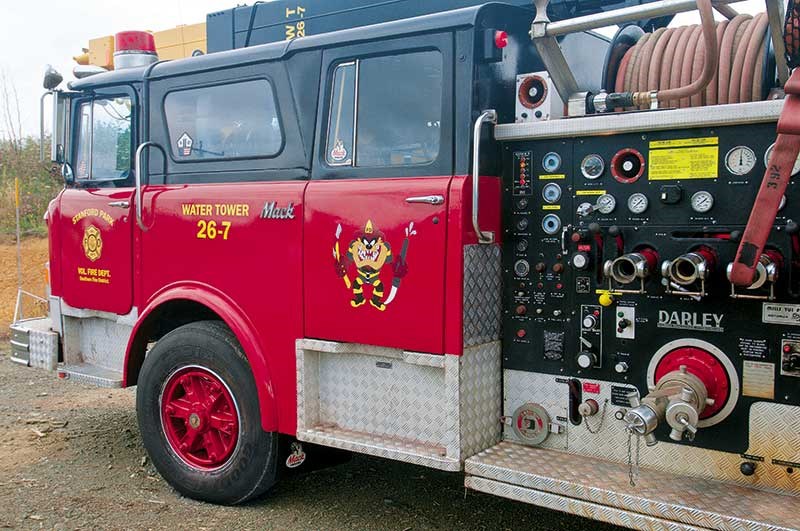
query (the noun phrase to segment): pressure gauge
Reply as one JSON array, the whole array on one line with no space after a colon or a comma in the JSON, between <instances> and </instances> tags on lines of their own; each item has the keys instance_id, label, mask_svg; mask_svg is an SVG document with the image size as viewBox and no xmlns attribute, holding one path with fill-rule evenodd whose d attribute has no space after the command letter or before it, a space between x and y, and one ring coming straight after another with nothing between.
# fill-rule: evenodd
<instances>
[{"instance_id":1,"label":"pressure gauge","mask_svg":"<svg viewBox=\"0 0 800 531\"><path fill-rule=\"evenodd\" d=\"M557 233L561 230L562 224L561 220L558 215L552 214L547 214L542 220L542 228L544 232L548 235L553 235Z\"/></svg>"},{"instance_id":2,"label":"pressure gauge","mask_svg":"<svg viewBox=\"0 0 800 531\"><path fill-rule=\"evenodd\" d=\"M609 194L604 194L597 198L596 209L602 214L610 214L615 210L616 206L616 200L614 196Z\"/></svg>"},{"instance_id":3,"label":"pressure gauge","mask_svg":"<svg viewBox=\"0 0 800 531\"><path fill-rule=\"evenodd\" d=\"M714 201L713 195L707 191L698 191L691 196L691 206L694 211L700 213L707 213L713 207Z\"/></svg>"},{"instance_id":4,"label":"pressure gauge","mask_svg":"<svg viewBox=\"0 0 800 531\"><path fill-rule=\"evenodd\" d=\"M583 159L580 166L581 172L586 179L594 180L600 177L603 173L605 169L605 163L602 157L596 154L590 154Z\"/></svg>"},{"instance_id":5,"label":"pressure gauge","mask_svg":"<svg viewBox=\"0 0 800 531\"><path fill-rule=\"evenodd\" d=\"M768 168L769 163L775 144L773 143L766 151L764 157L764 163ZM800 155L797 160L796 160L792 169L792 176L796 175L796 174L800 173Z\"/></svg>"},{"instance_id":6,"label":"pressure gauge","mask_svg":"<svg viewBox=\"0 0 800 531\"><path fill-rule=\"evenodd\" d=\"M737 146L730 150L725 157L725 165L728 171L734 175L745 175L754 169L757 159L754 151L750 148L746 146Z\"/></svg>"},{"instance_id":7,"label":"pressure gauge","mask_svg":"<svg viewBox=\"0 0 800 531\"><path fill-rule=\"evenodd\" d=\"M632 213L636 214L640 214L646 211L649 205L649 201L646 195L639 193L633 193L628 199L627 204L628 208Z\"/></svg>"},{"instance_id":8,"label":"pressure gauge","mask_svg":"<svg viewBox=\"0 0 800 531\"><path fill-rule=\"evenodd\" d=\"M542 161L542 165L544 170L549 173L553 173L559 170L561 166L562 161L561 157L558 153L552 152L548 152L544 157Z\"/></svg>"},{"instance_id":9,"label":"pressure gauge","mask_svg":"<svg viewBox=\"0 0 800 531\"><path fill-rule=\"evenodd\" d=\"M558 184L554 183L549 183L544 186L542 193L542 197L546 202L551 204L555 203L559 201L562 195L562 189Z\"/></svg>"}]
</instances>

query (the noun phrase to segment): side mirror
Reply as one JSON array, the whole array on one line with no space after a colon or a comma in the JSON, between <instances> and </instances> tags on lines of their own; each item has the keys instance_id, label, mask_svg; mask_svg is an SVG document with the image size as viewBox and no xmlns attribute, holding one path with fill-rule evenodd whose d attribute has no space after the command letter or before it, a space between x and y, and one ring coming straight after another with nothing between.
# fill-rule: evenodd
<instances>
[{"instance_id":1,"label":"side mirror","mask_svg":"<svg viewBox=\"0 0 800 531\"><path fill-rule=\"evenodd\" d=\"M52 96L52 128L50 154L50 162L64 163L65 158L65 151L68 144L68 129L70 110L70 93L65 93L58 90L44 92L40 100L40 161L45 162L45 100L47 96Z\"/></svg>"},{"instance_id":2,"label":"side mirror","mask_svg":"<svg viewBox=\"0 0 800 531\"><path fill-rule=\"evenodd\" d=\"M67 184L72 184L74 181L74 174L72 168L70 164L65 161L62 165L61 170L62 176Z\"/></svg>"},{"instance_id":3,"label":"side mirror","mask_svg":"<svg viewBox=\"0 0 800 531\"><path fill-rule=\"evenodd\" d=\"M48 91L52 91L58 87L63 80L63 76L56 70L50 65L47 65L44 76L43 81L43 87Z\"/></svg>"}]
</instances>

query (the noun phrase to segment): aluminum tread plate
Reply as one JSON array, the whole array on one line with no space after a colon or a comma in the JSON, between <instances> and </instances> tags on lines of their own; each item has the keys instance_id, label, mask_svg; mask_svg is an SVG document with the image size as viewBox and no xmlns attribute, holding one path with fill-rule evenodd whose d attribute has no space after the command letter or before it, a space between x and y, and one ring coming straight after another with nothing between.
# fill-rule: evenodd
<instances>
[{"instance_id":1,"label":"aluminum tread plate","mask_svg":"<svg viewBox=\"0 0 800 531\"><path fill-rule=\"evenodd\" d=\"M509 442L502 442L497 445L465 461L465 472L470 475L584 501L638 514L651 516L689 525L721 530L772 531L796 530L800 524L800 498L704 479L676 475L649 469L641 469L635 488L630 485L627 465L553 450L529 447ZM580 513L594 519L594 513Z\"/></svg>"},{"instance_id":2,"label":"aluminum tread plate","mask_svg":"<svg viewBox=\"0 0 800 531\"><path fill-rule=\"evenodd\" d=\"M659 518L640 514L591 502L585 501L483 478L471 476L465 476L465 486L470 489L505 498L535 505L583 517L629 528L650 531L699 531L705 529L694 526L673 522Z\"/></svg>"},{"instance_id":3,"label":"aluminum tread plate","mask_svg":"<svg viewBox=\"0 0 800 531\"><path fill-rule=\"evenodd\" d=\"M777 121L783 108L783 100L766 101L737 104L730 104L692 108L620 113L609 113L564 119L514 124L504 124L495 126L495 140L503 141L607 135L623 133L699 127L713 127Z\"/></svg>"},{"instance_id":4,"label":"aluminum tread plate","mask_svg":"<svg viewBox=\"0 0 800 531\"><path fill-rule=\"evenodd\" d=\"M63 365L58 368L58 373L67 375L69 380L98 387L109 388L121 388L123 376L121 372L108 369L94 365L83 363L74 365Z\"/></svg>"},{"instance_id":5,"label":"aluminum tread plate","mask_svg":"<svg viewBox=\"0 0 800 531\"><path fill-rule=\"evenodd\" d=\"M395 460L447 471L461 471L461 460L446 457L446 450L443 446L397 437L391 437L342 429L334 426L316 426L309 429L297 430L297 440Z\"/></svg>"}]
</instances>

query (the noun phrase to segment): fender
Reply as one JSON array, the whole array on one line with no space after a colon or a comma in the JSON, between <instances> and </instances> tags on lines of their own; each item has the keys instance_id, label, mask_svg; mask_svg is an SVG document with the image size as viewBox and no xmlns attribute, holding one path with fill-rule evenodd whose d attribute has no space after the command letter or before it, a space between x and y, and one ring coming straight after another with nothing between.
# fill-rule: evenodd
<instances>
[{"instance_id":1,"label":"fender","mask_svg":"<svg viewBox=\"0 0 800 531\"><path fill-rule=\"evenodd\" d=\"M210 285L194 282L181 282L168 285L154 294L140 314L127 345L124 363L123 378L123 387L128 387L129 360L141 327L151 313L167 302L179 300L187 300L203 305L218 315L232 331L242 347L251 367L257 388L261 417L262 428L266 431L278 431L278 423L276 402L268 364L263 349L255 332L255 328L236 303L226 295Z\"/></svg>"}]
</instances>

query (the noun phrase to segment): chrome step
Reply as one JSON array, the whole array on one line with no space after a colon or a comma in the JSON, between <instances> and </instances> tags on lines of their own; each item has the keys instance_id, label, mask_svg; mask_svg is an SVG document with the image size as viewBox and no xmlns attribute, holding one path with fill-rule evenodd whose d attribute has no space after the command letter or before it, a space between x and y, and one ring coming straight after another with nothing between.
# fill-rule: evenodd
<instances>
[{"instance_id":1,"label":"chrome step","mask_svg":"<svg viewBox=\"0 0 800 531\"><path fill-rule=\"evenodd\" d=\"M18 363L27 366L52 370L56 369L59 357L59 334L52 330L52 322L50 318L36 318L17 321L10 326L11 334L10 342L12 349L10 358L12 362Z\"/></svg>"},{"instance_id":2,"label":"chrome step","mask_svg":"<svg viewBox=\"0 0 800 531\"><path fill-rule=\"evenodd\" d=\"M315 444L337 448L346 450L419 465L442 470L455 471L461 470L460 460L446 457L446 447L411 439L353 431L331 426L316 426L309 429L298 430L296 436L298 440Z\"/></svg>"},{"instance_id":3,"label":"chrome step","mask_svg":"<svg viewBox=\"0 0 800 531\"><path fill-rule=\"evenodd\" d=\"M636 529L702 529L764 531L783 531L796 530L800 524L800 497L763 491L747 487L642 468L632 487L627 465L591 457L525 446L508 442L502 442L465 461L465 486L472 489Z\"/></svg>"},{"instance_id":4,"label":"chrome step","mask_svg":"<svg viewBox=\"0 0 800 531\"><path fill-rule=\"evenodd\" d=\"M59 378L65 379L98 387L109 388L122 388L123 376L122 372L109 369L86 363L71 365L61 365L58 369L58 374Z\"/></svg>"}]
</instances>

